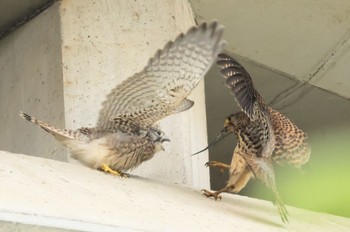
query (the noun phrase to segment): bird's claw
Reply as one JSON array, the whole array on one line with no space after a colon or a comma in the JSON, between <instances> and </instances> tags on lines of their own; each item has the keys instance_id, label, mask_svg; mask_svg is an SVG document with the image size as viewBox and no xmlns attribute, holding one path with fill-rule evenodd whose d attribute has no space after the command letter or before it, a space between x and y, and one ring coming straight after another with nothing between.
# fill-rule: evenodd
<instances>
[{"instance_id":1,"label":"bird's claw","mask_svg":"<svg viewBox=\"0 0 350 232\"><path fill-rule=\"evenodd\" d=\"M107 164L102 164L99 169L107 173L111 173L110 174L118 176L123 178L127 178L130 177L126 174L118 170L114 170L110 168Z\"/></svg>"},{"instance_id":2,"label":"bird's claw","mask_svg":"<svg viewBox=\"0 0 350 232\"><path fill-rule=\"evenodd\" d=\"M215 161L209 161L205 163L205 166L208 167L216 167L217 166L217 162Z\"/></svg>"},{"instance_id":3,"label":"bird's claw","mask_svg":"<svg viewBox=\"0 0 350 232\"><path fill-rule=\"evenodd\" d=\"M120 177L125 178L129 178L129 175L125 173L121 172L119 174Z\"/></svg>"},{"instance_id":4,"label":"bird's claw","mask_svg":"<svg viewBox=\"0 0 350 232\"><path fill-rule=\"evenodd\" d=\"M202 189L201 191L203 196L206 196L208 198L212 197L216 200L221 200L222 197L216 192L211 192L205 189Z\"/></svg>"},{"instance_id":5,"label":"bird's claw","mask_svg":"<svg viewBox=\"0 0 350 232\"><path fill-rule=\"evenodd\" d=\"M222 163L215 161L209 161L205 163L205 166L208 167L218 167L219 169L220 174L221 176L224 172L224 168L222 167L223 165Z\"/></svg>"}]
</instances>

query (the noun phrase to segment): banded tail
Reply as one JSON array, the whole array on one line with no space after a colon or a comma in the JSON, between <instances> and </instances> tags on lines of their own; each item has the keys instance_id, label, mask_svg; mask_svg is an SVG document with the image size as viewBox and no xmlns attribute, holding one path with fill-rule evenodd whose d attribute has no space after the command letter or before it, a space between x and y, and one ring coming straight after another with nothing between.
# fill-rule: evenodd
<instances>
[{"instance_id":1,"label":"banded tail","mask_svg":"<svg viewBox=\"0 0 350 232\"><path fill-rule=\"evenodd\" d=\"M25 113L21 112L18 115L24 119L33 123L47 132L54 136L57 140L62 141L68 139L74 139L74 138L71 133L73 131L64 129L59 129L51 125L37 119Z\"/></svg>"}]
</instances>

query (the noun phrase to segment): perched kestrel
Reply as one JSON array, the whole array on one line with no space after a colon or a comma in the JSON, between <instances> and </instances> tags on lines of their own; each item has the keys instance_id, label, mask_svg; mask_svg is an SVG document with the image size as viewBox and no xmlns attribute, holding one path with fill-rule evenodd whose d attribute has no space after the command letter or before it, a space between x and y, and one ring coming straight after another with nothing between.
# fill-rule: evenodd
<instances>
[{"instance_id":1,"label":"perched kestrel","mask_svg":"<svg viewBox=\"0 0 350 232\"><path fill-rule=\"evenodd\" d=\"M154 57L150 59L146 67L142 71L135 74L116 86L107 96L100 111L96 127L92 128L82 128L74 130L56 128L21 112L20 116L27 120L32 122L51 134L69 149L73 158L90 167L121 176L126 176L124 172L134 168L153 157L155 153L164 149L162 143L169 140L156 124L160 120L169 115L187 110L193 106L194 102L186 98L204 76L222 49L225 42L222 38L223 26L214 22L209 24L205 23L191 28L186 34L181 34L173 41L168 42L162 50L158 50Z\"/></svg>"},{"instance_id":2,"label":"perched kestrel","mask_svg":"<svg viewBox=\"0 0 350 232\"><path fill-rule=\"evenodd\" d=\"M230 89L242 111L229 115L225 120L223 129L219 133L209 144L207 148L218 141L225 136L231 133L235 133L237 144L233 153L233 157L230 165L215 161L210 161L205 165L222 169L229 169L230 176L226 186L222 189L216 192L210 192L202 189L203 195L217 199L221 199L220 193L225 192L230 192L237 193L246 186L251 177L255 177L259 180L267 187L272 190L275 197L275 202L283 222L288 222L287 211L282 201L276 186L272 160L280 165L287 164L298 167L308 162L311 150L307 142L307 137L305 133L294 125L287 117L266 105L263 99L260 95L254 88L250 74L236 60L225 54L219 54L217 63L221 68L221 74L226 78L226 86Z\"/></svg>"}]
</instances>

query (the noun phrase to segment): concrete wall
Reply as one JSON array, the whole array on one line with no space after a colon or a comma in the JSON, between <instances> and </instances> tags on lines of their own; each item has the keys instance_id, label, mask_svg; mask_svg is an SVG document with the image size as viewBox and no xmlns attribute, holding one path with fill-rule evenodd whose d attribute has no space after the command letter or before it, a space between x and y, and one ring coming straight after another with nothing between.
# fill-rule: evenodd
<instances>
[{"instance_id":1,"label":"concrete wall","mask_svg":"<svg viewBox=\"0 0 350 232\"><path fill-rule=\"evenodd\" d=\"M188 30L194 23L192 11L187 1L160 1L155 0L142 2L134 1L104 1L100 4L91 1L63 1L61 6L62 24L62 53L65 96L65 111L67 127L74 128L82 126L91 126L95 124L100 105L111 88L143 68L147 63L149 58L155 54L156 50L163 47L167 41L172 40L180 33ZM192 96L196 101L195 107L188 112L172 116L161 123L162 127L171 139L171 143L166 146L166 151L158 154L154 159L141 166L135 173L164 179L172 179L180 183L192 184L192 164L189 154L205 144L206 136L206 129L204 101L204 88L202 83ZM191 126L191 121L196 121L196 127ZM191 142L192 137L199 138ZM203 167L203 172L208 172ZM208 177L204 182L208 181Z\"/></svg>"},{"instance_id":2,"label":"concrete wall","mask_svg":"<svg viewBox=\"0 0 350 232\"><path fill-rule=\"evenodd\" d=\"M0 83L0 126L3 130L0 134L0 149L61 160L65 160L66 156L63 147L45 133L22 119L18 115L20 110L38 117L60 127L64 127L64 110L63 93L60 38L60 16L58 11L59 7L56 4L11 34L0 41L0 68L1 72Z\"/></svg>"},{"instance_id":3,"label":"concrete wall","mask_svg":"<svg viewBox=\"0 0 350 232\"><path fill-rule=\"evenodd\" d=\"M41 53L36 50L24 54L20 47L15 53L20 63L13 61L8 61L12 64L18 63L17 67L8 67L8 72L11 76L18 69L22 70L24 66L34 71L30 74L26 71L17 75L22 79L17 83L27 88L26 96L17 95L5 88L0 94L9 96L7 104L1 103L1 109L7 109L6 104L21 105L11 102L13 98L22 103L23 107L15 107L11 113L12 124L6 125L6 130L11 131L11 139L4 135L8 141L14 141L14 137L21 139L5 146L1 145L1 149L32 154L58 159L64 157L64 153L61 147L44 132L17 117L19 108L41 119L56 125L74 129L83 126L91 127L95 124L101 103L113 87L134 73L140 71L147 63L149 58L154 55L157 49L162 48L168 40L173 40L181 32L185 32L194 24L194 20L191 8L188 2L184 0L174 1L170 0L160 2L156 0L142 2L136 1L121 1L107 0L98 2L81 0L72 1L64 0L56 4L37 18L3 41L3 49L9 49L8 55L1 55L4 60L13 55L5 42L17 44L13 38L27 38L32 35L32 39L21 43L26 47L36 46L45 53L37 63L32 62ZM208 187L209 183L208 171L204 166L208 156L191 158L190 154L206 145L206 124L204 94L204 85L202 82L197 88L190 98L196 101L195 105L190 111L169 117L161 123L162 128L171 139L171 143L166 146L166 151L157 154L155 158L135 170L136 174L199 187ZM59 92L60 96L50 99L54 104L49 103L46 95L40 95L41 92L52 95ZM47 81L36 78L55 78L56 82L49 86L43 86ZM36 71L41 69L48 70L57 70L56 75ZM15 124L25 130L28 134L13 129ZM2 78L2 82L11 83L12 78ZM26 98L34 97L30 104L26 104ZM42 29L42 40L36 38ZM16 151L15 146L22 148ZM47 32L50 27L53 32ZM23 144L26 139L28 144Z\"/></svg>"}]
</instances>

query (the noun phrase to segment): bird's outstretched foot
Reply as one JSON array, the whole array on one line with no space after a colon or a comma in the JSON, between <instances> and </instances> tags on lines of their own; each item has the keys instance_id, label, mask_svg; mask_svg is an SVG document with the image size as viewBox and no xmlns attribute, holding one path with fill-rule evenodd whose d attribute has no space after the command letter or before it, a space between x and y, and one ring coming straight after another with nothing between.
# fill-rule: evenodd
<instances>
[{"instance_id":1,"label":"bird's outstretched foot","mask_svg":"<svg viewBox=\"0 0 350 232\"><path fill-rule=\"evenodd\" d=\"M222 163L223 162L214 161L210 161L206 163L205 162L205 166L210 167L215 167L219 168L220 174L223 174L224 173L224 169L230 169L230 165Z\"/></svg>"},{"instance_id":2,"label":"bird's outstretched foot","mask_svg":"<svg viewBox=\"0 0 350 232\"><path fill-rule=\"evenodd\" d=\"M207 190L203 189L201 190L202 194L202 195L206 196L208 198L212 197L216 200L221 200L222 197L219 195L221 192L211 192Z\"/></svg>"},{"instance_id":3,"label":"bird's outstretched foot","mask_svg":"<svg viewBox=\"0 0 350 232\"><path fill-rule=\"evenodd\" d=\"M111 169L107 164L101 164L100 168L99 168L100 170L110 174L125 178L128 178L128 175L120 171Z\"/></svg>"}]
</instances>

